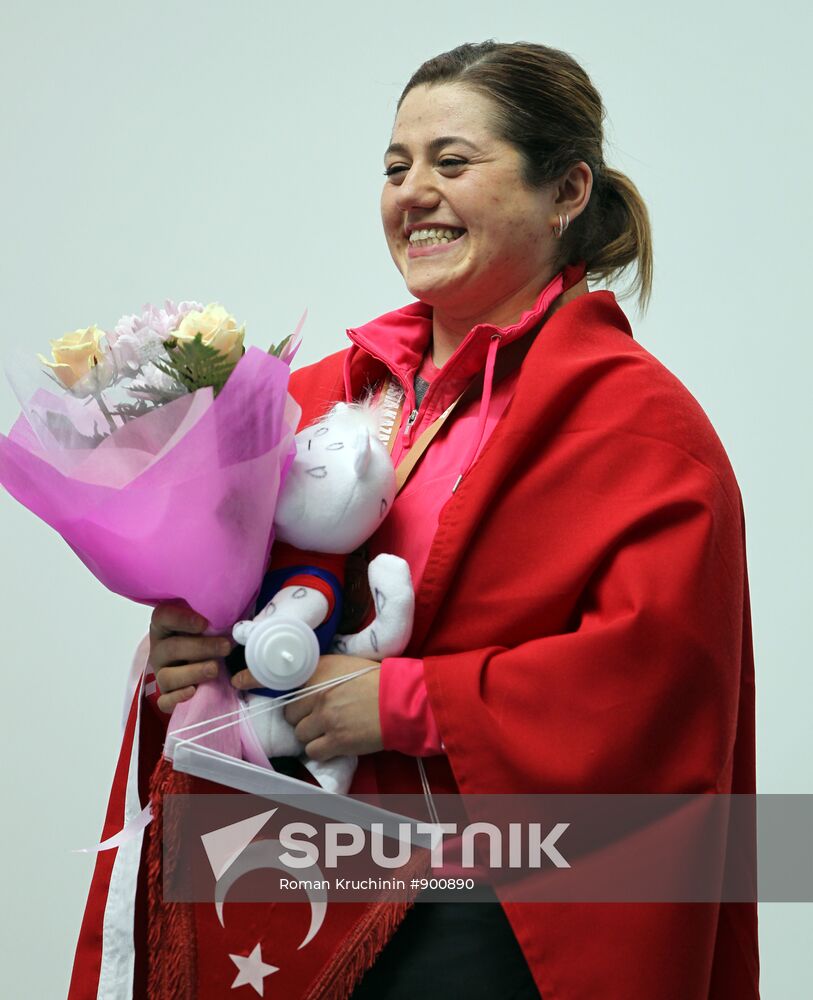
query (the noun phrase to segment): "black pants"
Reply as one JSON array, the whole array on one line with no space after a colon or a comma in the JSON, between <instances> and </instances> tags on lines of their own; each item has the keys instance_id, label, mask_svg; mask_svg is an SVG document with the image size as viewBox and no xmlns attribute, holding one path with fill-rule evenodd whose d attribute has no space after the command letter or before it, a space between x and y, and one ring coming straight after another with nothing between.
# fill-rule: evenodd
<instances>
[{"instance_id":1,"label":"black pants","mask_svg":"<svg viewBox=\"0 0 813 1000\"><path fill-rule=\"evenodd\" d=\"M351 1000L541 1000L527 964L500 903L421 902L419 896L374 964L351 995Z\"/></svg>"}]
</instances>

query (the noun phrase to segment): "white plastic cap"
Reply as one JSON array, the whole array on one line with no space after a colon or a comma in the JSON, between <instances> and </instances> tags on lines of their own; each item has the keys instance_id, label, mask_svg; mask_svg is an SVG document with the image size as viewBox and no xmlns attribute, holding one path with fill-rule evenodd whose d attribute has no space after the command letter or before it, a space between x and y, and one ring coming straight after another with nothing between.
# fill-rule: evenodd
<instances>
[{"instance_id":1,"label":"white plastic cap","mask_svg":"<svg viewBox=\"0 0 813 1000\"><path fill-rule=\"evenodd\" d=\"M249 637L245 649L246 665L254 676L265 686L274 690L287 691L298 688L312 676L318 664L320 653L319 644L314 631L301 620L282 614L276 614L270 618L262 620L256 624Z\"/></svg>"}]
</instances>

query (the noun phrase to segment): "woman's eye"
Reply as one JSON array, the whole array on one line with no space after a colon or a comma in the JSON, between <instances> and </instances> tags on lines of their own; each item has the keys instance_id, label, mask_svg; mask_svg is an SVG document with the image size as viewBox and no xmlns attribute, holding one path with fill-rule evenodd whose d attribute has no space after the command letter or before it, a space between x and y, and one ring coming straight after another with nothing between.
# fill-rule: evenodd
<instances>
[{"instance_id":1,"label":"woman's eye","mask_svg":"<svg viewBox=\"0 0 813 1000\"><path fill-rule=\"evenodd\" d=\"M459 167L465 165L466 161L458 158L450 157L445 157L438 161L438 165L442 168L447 169ZM384 172L384 176L389 177L397 176L408 169L405 165L399 164L388 167Z\"/></svg>"}]
</instances>

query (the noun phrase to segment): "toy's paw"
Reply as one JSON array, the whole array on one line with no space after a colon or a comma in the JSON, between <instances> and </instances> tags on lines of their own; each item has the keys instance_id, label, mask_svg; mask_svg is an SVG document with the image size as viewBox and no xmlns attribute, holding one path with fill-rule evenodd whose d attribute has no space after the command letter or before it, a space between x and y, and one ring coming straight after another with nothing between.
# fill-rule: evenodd
<instances>
[{"instance_id":1,"label":"toy's paw","mask_svg":"<svg viewBox=\"0 0 813 1000\"><path fill-rule=\"evenodd\" d=\"M344 795L348 793L358 762L357 756L345 756L335 757L328 761L315 761L303 755L300 759L304 765L311 773L325 790L335 794Z\"/></svg>"},{"instance_id":2,"label":"toy's paw","mask_svg":"<svg viewBox=\"0 0 813 1000\"><path fill-rule=\"evenodd\" d=\"M377 617L401 618L414 607L414 595L409 564L400 557L387 553L381 553L372 560L368 567L368 579L371 593L374 597Z\"/></svg>"},{"instance_id":3,"label":"toy's paw","mask_svg":"<svg viewBox=\"0 0 813 1000\"><path fill-rule=\"evenodd\" d=\"M242 645L246 645L249 637L255 626L255 622L251 620L243 620L236 623L233 627L232 632L232 636L235 641Z\"/></svg>"},{"instance_id":4,"label":"toy's paw","mask_svg":"<svg viewBox=\"0 0 813 1000\"><path fill-rule=\"evenodd\" d=\"M372 623L360 632L350 635L335 635L330 652L381 660L387 657L400 655L408 643L414 620L414 594L408 562L401 558L387 553L382 553L373 559L368 568L368 580L375 604L376 616Z\"/></svg>"}]
</instances>

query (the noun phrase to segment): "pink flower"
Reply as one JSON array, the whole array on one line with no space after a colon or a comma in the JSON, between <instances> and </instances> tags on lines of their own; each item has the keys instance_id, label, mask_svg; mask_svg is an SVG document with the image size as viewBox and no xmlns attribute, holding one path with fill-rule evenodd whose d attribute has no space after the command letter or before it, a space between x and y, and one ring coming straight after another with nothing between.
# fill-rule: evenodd
<instances>
[{"instance_id":1,"label":"pink flower","mask_svg":"<svg viewBox=\"0 0 813 1000\"><path fill-rule=\"evenodd\" d=\"M183 301L177 304L167 298L162 309L150 304L143 305L141 314L126 315L120 318L112 332L106 336L119 377L134 377L144 366L153 362L165 354L163 343L178 327L188 312L203 309L202 305L194 301Z\"/></svg>"}]
</instances>

